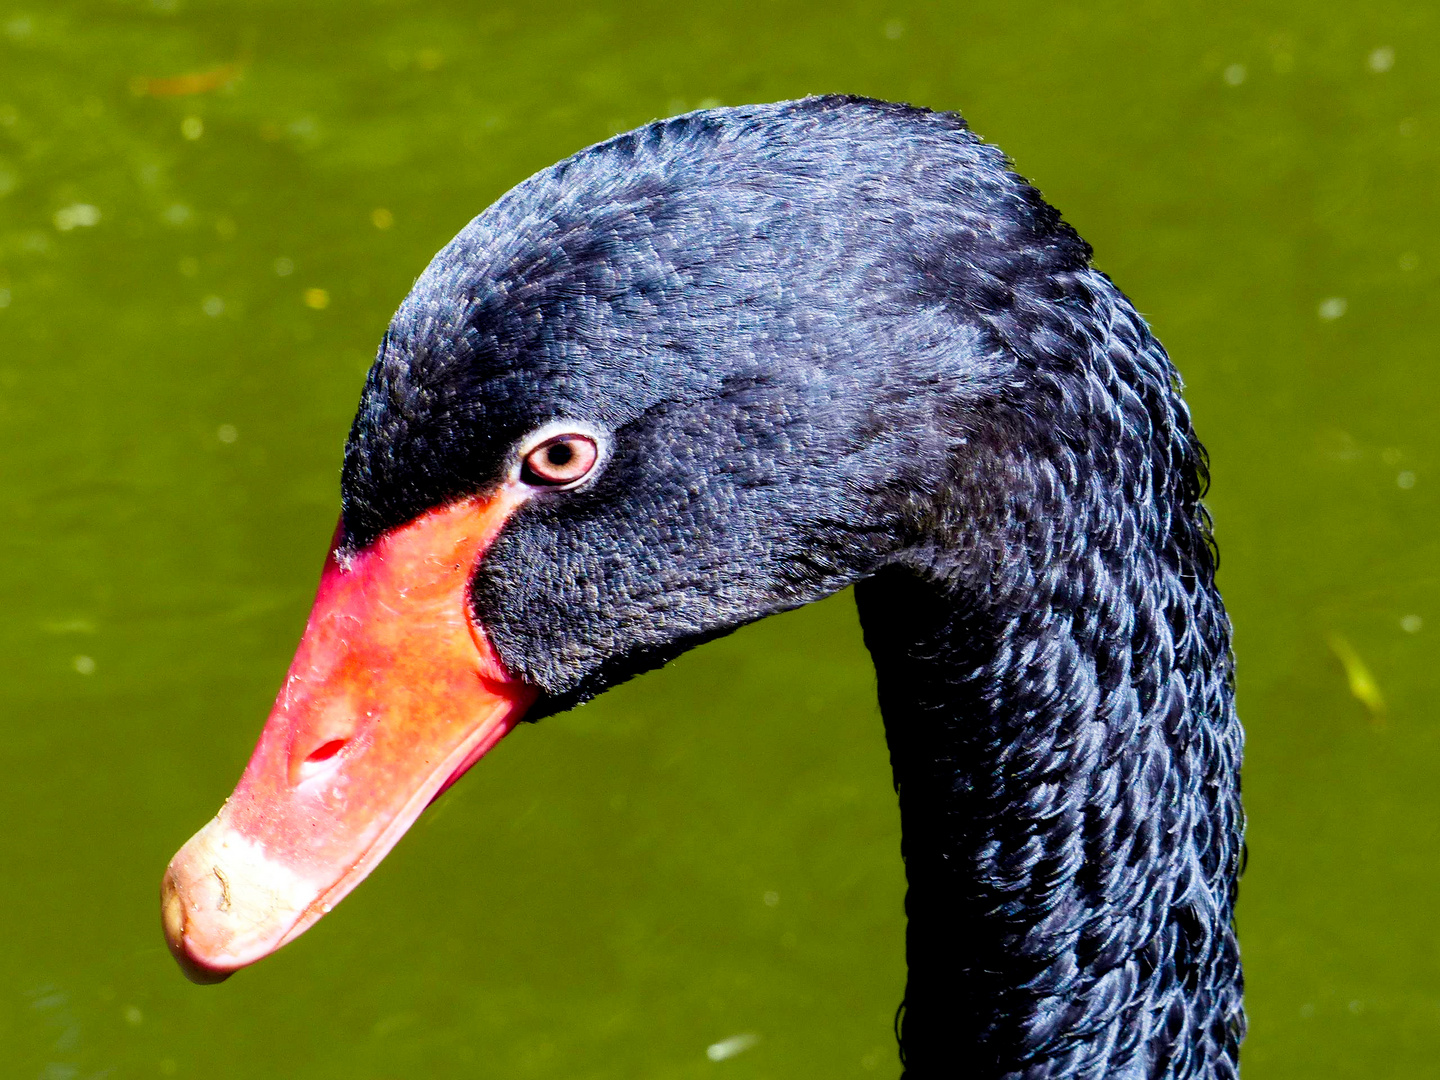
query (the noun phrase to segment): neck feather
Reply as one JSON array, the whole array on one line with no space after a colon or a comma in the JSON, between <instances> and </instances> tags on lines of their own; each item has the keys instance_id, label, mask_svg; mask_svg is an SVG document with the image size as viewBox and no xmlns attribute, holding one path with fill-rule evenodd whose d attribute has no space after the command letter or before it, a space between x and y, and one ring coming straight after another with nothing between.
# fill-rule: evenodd
<instances>
[{"instance_id":1,"label":"neck feather","mask_svg":"<svg viewBox=\"0 0 1440 1080\"><path fill-rule=\"evenodd\" d=\"M957 1062L976 1078L1232 1079L1244 1023L1233 907L1244 844L1238 780L1243 737L1234 710L1229 625L1214 585L1206 525L1193 482L1161 484L1165 462L1145 471L1143 499L1135 496L1134 471L1095 466L1017 467L1013 458L985 470L1006 478L1007 494L970 518L966 540L939 541L919 564L890 567L856 587L862 623L875 664L902 816L907 895L909 983L898 1025L909 1080L954 1075Z\"/></svg>"}]
</instances>

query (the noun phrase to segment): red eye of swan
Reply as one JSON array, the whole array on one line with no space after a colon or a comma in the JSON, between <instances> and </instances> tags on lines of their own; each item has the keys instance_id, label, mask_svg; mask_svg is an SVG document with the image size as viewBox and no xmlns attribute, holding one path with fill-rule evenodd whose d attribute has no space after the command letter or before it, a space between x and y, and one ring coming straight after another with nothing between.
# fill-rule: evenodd
<instances>
[{"instance_id":1,"label":"red eye of swan","mask_svg":"<svg viewBox=\"0 0 1440 1080\"><path fill-rule=\"evenodd\" d=\"M555 486L571 484L583 479L594 467L598 458L598 447L595 440L585 435L572 433L552 437L531 450L524 460L522 478L527 483L538 486Z\"/></svg>"}]
</instances>

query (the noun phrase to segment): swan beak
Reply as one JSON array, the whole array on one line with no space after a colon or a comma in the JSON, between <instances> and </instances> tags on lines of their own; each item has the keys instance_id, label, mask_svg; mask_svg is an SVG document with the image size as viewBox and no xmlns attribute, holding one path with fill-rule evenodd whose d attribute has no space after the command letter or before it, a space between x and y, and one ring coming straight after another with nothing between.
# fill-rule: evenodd
<instances>
[{"instance_id":1,"label":"swan beak","mask_svg":"<svg viewBox=\"0 0 1440 1080\"><path fill-rule=\"evenodd\" d=\"M172 860L162 882L162 920L169 947L186 974L195 982L214 982L278 949L323 917L381 861L427 805L510 731L536 697L536 690L508 676L469 609L468 586L472 570L524 496L508 487L487 498L469 498L427 513L356 553L330 553L304 636L244 775L220 811Z\"/></svg>"}]
</instances>

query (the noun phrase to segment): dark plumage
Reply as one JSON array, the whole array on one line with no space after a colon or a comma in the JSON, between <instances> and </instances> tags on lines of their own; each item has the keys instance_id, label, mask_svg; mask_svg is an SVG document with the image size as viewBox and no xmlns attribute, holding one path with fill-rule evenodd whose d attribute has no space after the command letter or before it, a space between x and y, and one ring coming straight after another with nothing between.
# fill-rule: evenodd
<instances>
[{"instance_id":1,"label":"dark plumage","mask_svg":"<svg viewBox=\"0 0 1440 1080\"><path fill-rule=\"evenodd\" d=\"M1203 491L1207 470L1170 360L1125 296L1091 264L1087 244L957 116L856 98L830 98L701 112L653 124L586 150L521 184L466 227L433 261L396 314L368 380L343 467L344 543L355 550L427 509L498 483L518 439L547 421L580 420L613 437L613 452L589 487L541 493L516 513L479 565L470 589L474 611L509 671L543 691L533 717L568 707L713 636L853 585L874 659L904 826L910 978L899 1028L907 1076L1231 1078L1244 1025L1232 906L1243 847L1238 781L1242 737L1233 706L1230 628L1217 591Z\"/></svg>"}]
</instances>

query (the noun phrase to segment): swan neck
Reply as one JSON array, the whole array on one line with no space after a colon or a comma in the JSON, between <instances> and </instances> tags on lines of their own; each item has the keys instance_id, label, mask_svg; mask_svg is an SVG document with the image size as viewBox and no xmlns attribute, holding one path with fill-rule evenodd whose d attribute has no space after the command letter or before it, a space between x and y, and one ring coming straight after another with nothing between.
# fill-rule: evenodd
<instances>
[{"instance_id":1,"label":"swan neck","mask_svg":"<svg viewBox=\"0 0 1440 1080\"><path fill-rule=\"evenodd\" d=\"M986 594L894 567L856 587L862 623L873 656L900 806L907 882L907 993L897 1024L908 1080L953 1075L958 1060L974 1078L1233 1078L1244 1022L1233 910L1243 840L1238 778L1242 738L1233 707L1228 622L1211 583L1171 549L1123 557L1083 534L1067 558L1037 557L1013 576L1025 586Z\"/></svg>"}]
</instances>

